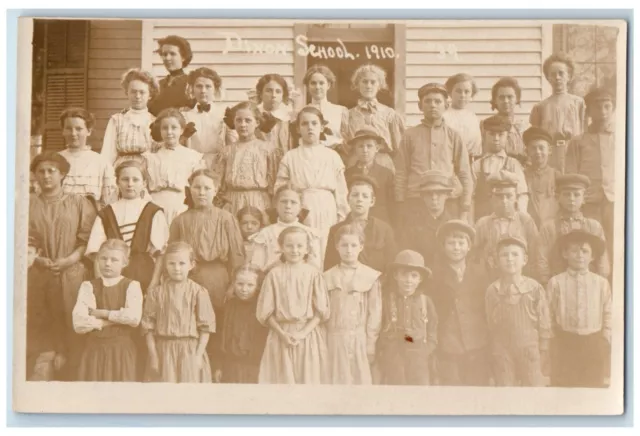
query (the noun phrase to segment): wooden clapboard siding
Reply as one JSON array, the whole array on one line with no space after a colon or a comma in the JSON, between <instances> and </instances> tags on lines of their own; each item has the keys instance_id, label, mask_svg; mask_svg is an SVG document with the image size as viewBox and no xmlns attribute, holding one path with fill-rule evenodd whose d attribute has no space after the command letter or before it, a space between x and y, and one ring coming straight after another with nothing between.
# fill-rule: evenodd
<instances>
[{"instance_id":1,"label":"wooden clapboard siding","mask_svg":"<svg viewBox=\"0 0 640 436\"><path fill-rule=\"evenodd\" d=\"M105 129L111 115L125 108L128 103L120 84L123 73L130 68L140 67L141 63L142 31L142 22L134 20L93 20L90 27L88 59L88 83L87 104L88 108L96 117L96 125L91 137L90 142L94 150L101 150Z\"/></svg>"},{"instance_id":2,"label":"wooden clapboard siding","mask_svg":"<svg viewBox=\"0 0 640 436\"><path fill-rule=\"evenodd\" d=\"M184 20L176 19L171 21L154 20L144 26L146 30L143 34L143 45L145 49L143 65L151 69L156 77L161 78L167 74L158 55L146 53L157 49L157 40L172 34L184 37L189 40L193 53L193 61L185 70L189 71L201 67L214 68L222 78L224 91L223 104L233 104L246 99L248 90L254 89L259 78L265 73L276 73L282 75L292 86L294 82L294 25L293 21L267 20L226 20L222 22L218 20ZM237 49L224 54L227 36L237 35L252 44L256 44L266 48L266 44L277 48L276 53L246 53Z\"/></svg>"},{"instance_id":3,"label":"wooden clapboard siding","mask_svg":"<svg viewBox=\"0 0 640 436\"><path fill-rule=\"evenodd\" d=\"M406 21L406 116L408 125L415 125L419 123L422 116L418 107L417 91L423 85L429 82L443 83L452 75L463 72L474 76L478 89L478 93L470 107L482 119L493 114L490 104L491 88L498 79L505 76L516 77L522 88L522 103L517 109L517 117L526 122L534 104L542 100L545 93L545 85L542 70L542 62L549 53L546 41L552 35L546 35L546 26L540 22L522 21Z\"/></svg>"}]
</instances>

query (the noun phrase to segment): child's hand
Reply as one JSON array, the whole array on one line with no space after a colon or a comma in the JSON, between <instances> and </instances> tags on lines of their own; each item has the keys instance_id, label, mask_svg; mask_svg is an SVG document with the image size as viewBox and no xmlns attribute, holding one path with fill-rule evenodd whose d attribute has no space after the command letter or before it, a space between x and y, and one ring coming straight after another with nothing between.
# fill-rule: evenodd
<instances>
[{"instance_id":1,"label":"child's hand","mask_svg":"<svg viewBox=\"0 0 640 436\"><path fill-rule=\"evenodd\" d=\"M308 335L308 333L302 330L292 333L291 335L296 342L296 344L305 340Z\"/></svg>"},{"instance_id":2,"label":"child's hand","mask_svg":"<svg viewBox=\"0 0 640 436\"><path fill-rule=\"evenodd\" d=\"M66 362L66 358L61 354L57 353L53 361L53 366L56 371L58 371L64 366Z\"/></svg>"},{"instance_id":3,"label":"child's hand","mask_svg":"<svg viewBox=\"0 0 640 436\"><path fill-rule=\"evenodd\" d=\"M70 266L71 266L72 262L69 258L62 258L55 261L54 261L50 267L51 270L56 273L60 273L61 272Z\"/></svg>"},{"instance_id":4,"label":"child's hand","mask_svg":"<svg viewBox=\"0 0 640 436\"><path fill-rule=\"evenodd\" d=\"M95 309L89 308L89 315L99 319L107 320L109 315L109 311L108 310L100 309Z\"/></svg>"},{"instance_id":5,"label":"child's hand","mask_svg":"<svg viewBox=\"0 0 640 436\"><path fill-rule=\"evenodd\" d=\"M40 267L46 268L49 269L51 268L54 262L51 259L43 257L37 257L34 263Z\"/></svg>"},{"instance_id":6,"label":"child's hand","mask_svg":"<svg viewBox=\"0 0 640 436\"><path fill-rule=\"evenodd\" d=\"M249 89L251 90L247 91L247 99L252 102L256 104L258 104L258 95L256 90L254 89Z\"/></svg>"},{"instance_id":7,"label":"child's hand","mask_svg":"<svg viewBox=\"0 0 640 436\"><path fill-rule=\"evenodd\" d=\"M217 383L221 383L222 377L222 371L219 369L214 372L214 382Z\"/></svg>"},{"instance_id":8,"label":"child's hand","mask_svg":"<svg viewBox=\"0 0 640 436\"><path fill-rule=\"evenodd\" d=\"M151 371L155 374L159 374L159 359L157 355L158 354L152 354L150 355L149 356L149 366Z\"/></svg>"},{"instance_id":9,"label":"child's hand","mask_svg":"<svg viewBox=\"0 0 640 436\"><path fill-rule=\"evenodd\" d=\"M194 356L194 361L195 367L198 371L201 370L204 362L204 358L202 353L198 352L196 352Z\"/></svg>"}]
</instances>

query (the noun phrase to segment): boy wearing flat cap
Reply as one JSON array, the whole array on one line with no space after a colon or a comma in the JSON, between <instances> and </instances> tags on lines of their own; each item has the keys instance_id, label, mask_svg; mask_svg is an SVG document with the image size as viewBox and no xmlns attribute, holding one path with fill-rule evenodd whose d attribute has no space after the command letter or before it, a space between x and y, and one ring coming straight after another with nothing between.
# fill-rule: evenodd
<instances>
[{"instance_id":1,"label":"boy wearing flat cap","mask_svg":"<svg viewBox=\"0 0 640 436\"><path fill-rule=\"evenodd\" d=\"M378 341L376 361L381 372L381 384L392 385L431 385L430 361L437 344L437 328L438 322L436 310L430 297L425 294L423 284L431 277L431 272L424 264L424 260L419 253L409 250L404 250L397 254L393 263L389 264L387 280L383 284L383 305L381 331Z\"/></svg>"},{"instance_id":2,"label":"boy wearing flat cap","mask_svg":"<svg viewBox=\"0 0 640 436\"><path fill-rule=\"evenodd\" d=\"M392 262L394 257L397 253L396 239L393 231L389 224L371 215L370 211L377 199L377 186L374 180L364 175L354 175L349 181L349 192L347 198L350 208L350 212L346 219L332 226L329 231L327 247L324 260L324 267L325 271L340 263L340 257L336 246L338 230L345 225L352 224L362 227L365 236L364 247L358 258L360 262L378 271L383 272L388 264Z\"/></svg>"},{"instance_id":3,"label":"boy wearing flat cap","mask_svg":"<svg viewBox=\"0 0 640 436\"><path fill-rule=\"evenodd\" d=\"M497 386L519 386L540 387L545 385L549 364L549 342L552 334L548 303L544 288L535 280L523 275L523 268L528 260L527 251L528 243L519 237L506 236L498 242L496 249L500 274L500 278L489 286L486 292L486 312L491 340L491 349L494 375Z\"/></svg>"},{"instance_id":4,"label":"boy wearing flat cap","mask_svg":"<svg viewBox=\"0 0 640 436\"><path fill-rule=\"evenodd\" d=\"M416 208L420 208L421 198L420 186L425 173L430 170L440 170L452 180L453 191L447 205L454 215L468 220L471 207L473 186L468 153L459 134L444 122L443 115L448 106L448 94L443 85L431 83L421 87L418 92L419 106L424 116L421 124L406 130L394 161L396 170L395 179L395 200L400 203L403 216Z\"/></svg>"},{"instance_id":5,"label":"boy wearing flat cap","mask_svg":"<svg viewBox=\"0 0 640 436\"><path fill-rule=\"evenodd\" d=\"M350 179L357 175L364 175L369 177L375 181L377 185L375 203L371 210L371 215L376 217L392 225L390 210L393 206L394 202L394 171L376 162L376 156L379 150L387 147L384 139L373 126L364 126L357 131L354 138L349 141L349 147L356 159L356 163L345 171L345 178L348 184Z\"/></svg>"},{"instance_id":6,"label":"boy wearing flat cap","mask_svg":"<svg viewBox=\"0 0 640 436\"><path fill-rule=\"evenodd\" d=\"M555 192L556 177L561 175L556 169L549 165L549 158L551 150L552 137L544 130L536 127L531 127L523 133L523 139L525 144L528 157L528 165L524 171L529 193L528 212L534 220L538 227L548 220L552 219L556 216L558 208Z\"/></svg>"},{"instance_id":7,"label":"boy wearing flat cap","mask_svg":"<svg viewBox=\"0 0 640 436\"><path fill-rule=\"evenodd\" d=\"M592 121L586 132L569 143L566 156L566 168L565 173L578 173L586 176L591 180L591 185L586 193L585 215L597 219L602 225L606 234L609 253L613 251L613 223L615 192L615 164L616 148L614 127L615 95L607 89L600 88L592 91L585 98L587 114Z\"/></svg>"},{"instance_id":8,"label":"boy wearing flat cap","mask_svg":"<svg viewBox=\"0 0 640 436\"><path fill-rule=\"evenodd\" d=\"M592 218L587 218L581 211L590 181L586 176L579 174L566 174L559 176L556 180L556 190L559 207L559 212L555 218L546 222L540 230L540 252L538 272L541 283L545 283L553 276L566 270L567 264L557 243L559 237L573 230L584 230L596 236L606 242L605 232L599 222ZM605 249L599 256L595 257L591 267L592 271L606 278L610 277L611 267L608 253L605 245Z\"/></svg>"},{"instance_id":9,"label":"boy wearing flat cap","mask_svg":"<svg viewBox=\"0 0 640 436\"><path fill-rule=\"evenodd\" d=\"M517 185L518 181L515 174L505 171L501 171L487 178L487 183L491 190L490 198L491 214L480 218L475 225L476 235L474 247L474 257L479 261L485 264L491 279L497 278L497 268L498 264L495 255L495 249L499 240L505 235L517 236L526 241L529 249L529 258L533 261L527 265L525 270L527 275L535 278L536 274L535 267L538 263L538 239L539 235L537 227L529 214L516 210Z\"/></svg>"},{"instance_id":10,"label":"boy wearing flat cap","mask_svg":"<svg viewBox=\"0 0 640 436\"><path fill-rule=\"evenodd\" d=\"M47 284L47 279L38 268L31 268L34 262L41 252L42 242L37 235L31 234L28 241L27 316L27 336L26 347L27 381L51 381L55 379L55 371L60 370L64 363L62 340L64 333L63 319L54 315L63 312L62 300L54 298Z\"/></svg>"},{"instance_id":11,"label":"boy wearing flat cap","mask_svg":"<svg viewBox=\"0 0 640 436\"><path fill-rule=\"evenodd\" d=\"M446 208L446 202L453 190L450 177L446 174L437 170L431 170L426 172L420 187L422 200L422 204L414 209L411 215L406 217L405 224L402 230L401 239L402 246L418 252L424 257L426 266L431 268L438 255L434 247L436 243L436 233L439 227L447 221L457 218L451 211Z\"/></svg>"},{"instance_id":12,"label":"boy wearing flat cap","mask_svg":"<svg viewBox=\"0 0 640 436\"><path fill-rule=\"evenodd\" d=\"M485 145L487 152L483 157L475 161L472 166L472 172L475 184L474 203L474 215L476 220L491 213L490 197L492 188L487 179L501 171L505 171L515 175L517 183L517 194L518 210L526 212L528 205L528 189L522 166L519 160L508 154L506 150L508 132L512 127L508 120L501 117L492 117L484 121L483 128L486 136Z\"/></svg>"},{"instance_id":13,"label":"boy wearing flat cap","mask_svg":"<svg viewBox=\"0 0 640 436\"><path fill-rule=\"evenodd\" d=\"M433 246L440 259L433 268L433 276L430 282L429 293L433 300L438 316L438 337L437 366L440 385L455 386L485 386L489 384L490 370L488 349L489 337L485 309L485 292L490 283L483 267L466 259L473 244L475 229L462 220L450 220L441 225L437 231L437 244Z\"/></svg>"},{"instance_id":14,"label":"boy wearing flat cap","mask_svg":"<svg viewBox=\"0 0 640 436\"><path fill-rule=\"evenodd\" d=\"M567 260L568 269L551 279L547 287L550 303L551 316L554 335L552 343L552 386L569 387L604 387L605 380L609 378L611 330L611 305L612 297L609 282L602 277L589 271L589 263L604 250L604 242L593 234L583 230L574 230L561 237L560 241L563 257Z\"/></svg>"}]
</instances>

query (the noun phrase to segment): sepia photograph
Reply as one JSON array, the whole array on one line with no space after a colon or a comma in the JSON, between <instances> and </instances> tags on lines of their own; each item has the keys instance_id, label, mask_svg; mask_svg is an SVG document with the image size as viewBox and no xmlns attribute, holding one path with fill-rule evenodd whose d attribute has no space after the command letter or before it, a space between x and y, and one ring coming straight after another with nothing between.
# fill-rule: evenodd
<instances>
[{"instance_id":1,"label":"sepia photograph","mask_svg":"<svg viewBox=\"0 0 640 436\"><path fill-rule=\"evenodd\" d=\"M368 20L20 18L15 252L13 406L16 412L63 413L390 414L622 414L624 377L627 24L621 20Z\"/></svg>"}]
</instances>

